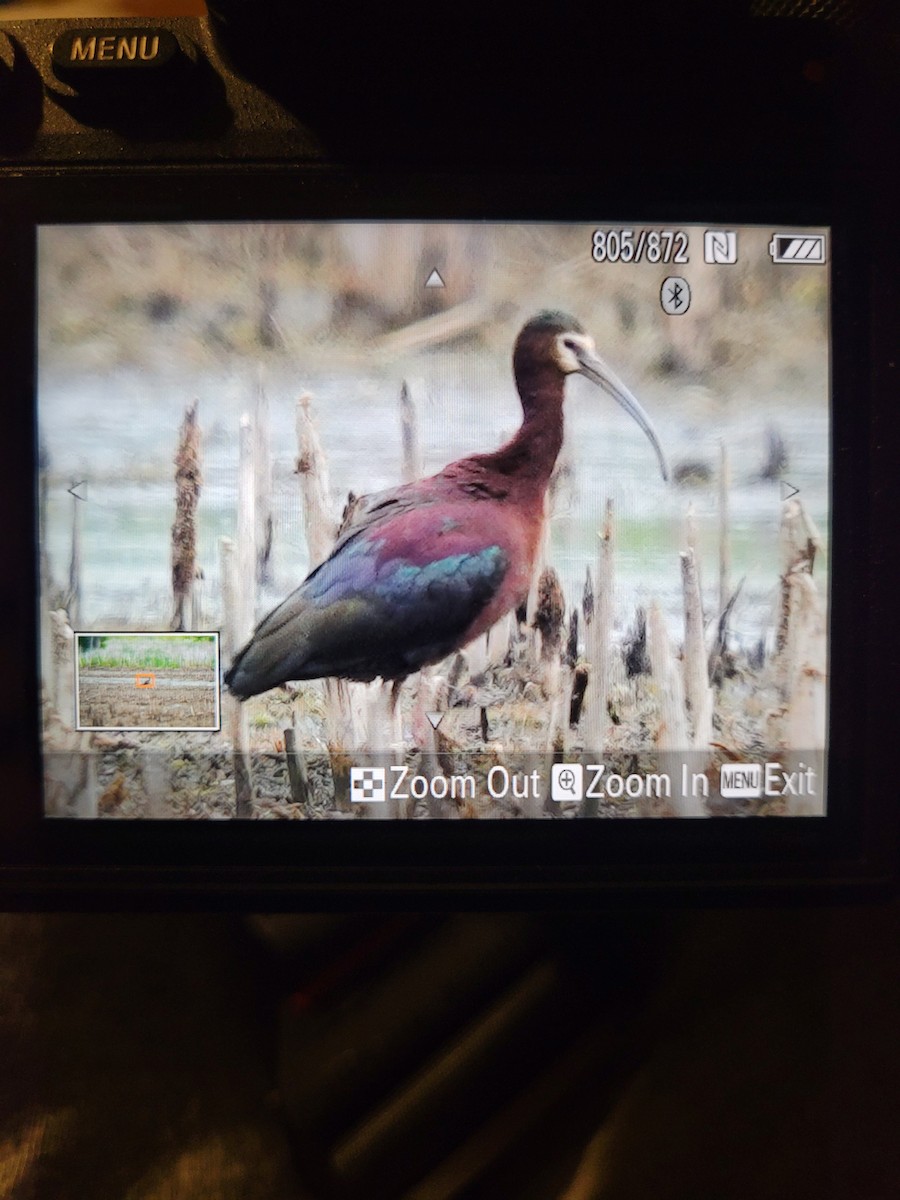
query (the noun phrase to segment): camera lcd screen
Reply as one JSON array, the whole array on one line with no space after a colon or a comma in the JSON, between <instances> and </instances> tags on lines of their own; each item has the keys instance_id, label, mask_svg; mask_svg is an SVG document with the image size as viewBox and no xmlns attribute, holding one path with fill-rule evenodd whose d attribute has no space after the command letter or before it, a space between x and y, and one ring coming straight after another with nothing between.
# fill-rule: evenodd
<instances>
[{"instance_id":1,"label":"camera lcd screen","mask_svg":"<svg viewBox=\"0 0 900 1200\"><path fill-rule=\"evenodd\" d=\"M400 820L824 816L826 812L830 489L829 229L688 224L250 223L43 225L38 236L39 620L45 815L52 818Z\"/></svg>"}]
</instances>

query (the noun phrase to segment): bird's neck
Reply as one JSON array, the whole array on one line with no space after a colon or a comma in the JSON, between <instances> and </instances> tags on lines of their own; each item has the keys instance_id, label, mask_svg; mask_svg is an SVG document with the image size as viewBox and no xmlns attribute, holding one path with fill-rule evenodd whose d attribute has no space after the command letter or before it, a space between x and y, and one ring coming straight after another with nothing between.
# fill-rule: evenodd
<instances>
[{"instance_id":1,"label":"bird's neck","mask_svg":"<svg viewBox=\"0 0 900 1200\"><path fill-rule=\"evenodd\" d=\"M563 381L555 371L549 378L529 378L517 380L524 412L522 425L511 440L492 455L495 468L504 474L515 476L524 483L530 483L542 490L549 481L563 442Z\"/></svg>"}]
</instances>

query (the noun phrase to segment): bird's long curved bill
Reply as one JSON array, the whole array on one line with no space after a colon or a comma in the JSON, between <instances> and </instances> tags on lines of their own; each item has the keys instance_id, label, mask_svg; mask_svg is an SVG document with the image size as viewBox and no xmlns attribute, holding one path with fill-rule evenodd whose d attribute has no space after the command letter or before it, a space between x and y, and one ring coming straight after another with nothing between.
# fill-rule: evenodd
<instances>
[{"instance_id":1,"label":"bird's long curved bill","mask_svg":"<svg viewBox=\"0 0 900 1200\"><path fill-rule=\"evenodd\" d=\"M669 476L668 465L658 437L649 417L632 393L599 357L582 350L578 355L581 366L581 373L602 388L617 401L642 429L656 452L663 480L668 482Z\"/></svg>"}]
</instances>

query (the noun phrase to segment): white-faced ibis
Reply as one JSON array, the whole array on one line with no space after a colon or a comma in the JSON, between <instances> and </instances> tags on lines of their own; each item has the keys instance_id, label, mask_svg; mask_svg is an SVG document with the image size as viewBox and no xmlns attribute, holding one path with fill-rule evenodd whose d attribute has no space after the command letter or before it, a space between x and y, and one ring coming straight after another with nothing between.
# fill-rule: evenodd
<instances>
[{"instance_id":1,"label":"white-faced ibis","mask_svg":"<svg viewBox=\"0 0 900 1200\"><path fill-rule=\"evenodd\" d=\"M664 480L669 478L666 461L651 422L634 397L596 354L593 341L575 319L561 312L542 312L527 322L518 335L513 354L514 375L524 414L520 429L508 443L492 453L472 455L449 464L436 475L361 499L328 558L285 600L262 620L248 644L239 652L224 679L231 692L242 700L290 681L335 677L361 681L400 680L473 641L505 614L525 604L541 537L545 493L563 440L563 401L566 375L581 373L609 393L639 423L655 450Z\"/></svg>"}]
</instances>

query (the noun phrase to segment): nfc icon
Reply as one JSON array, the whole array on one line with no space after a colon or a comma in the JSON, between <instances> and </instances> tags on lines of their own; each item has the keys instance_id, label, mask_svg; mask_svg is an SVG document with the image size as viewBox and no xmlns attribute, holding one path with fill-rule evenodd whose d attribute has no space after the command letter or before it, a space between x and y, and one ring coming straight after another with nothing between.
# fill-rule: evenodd
<instances>
[{"instance_id":1,"label":"nfc icon","mask_svg":"<svg viewBox=\"0 0 900 1200\"><path fill-rule=\"evenodd\" d=\"M704 232L704 259L705 263L722 264L734 264L737 260L737 233L732 231L708 230Z\"/></svg>"},{"instance_id":2,"label":"nfc icon","mask_svg":"<svg viewBox=\"0 0 900 1200\"><path fill-rule=\"evenodd\" d=\"M579 801L583 799L583 765L577 764L556 763L552 765L551 778L551 799L556 802L571 801Z\"/></svg>"}]
</instances>

